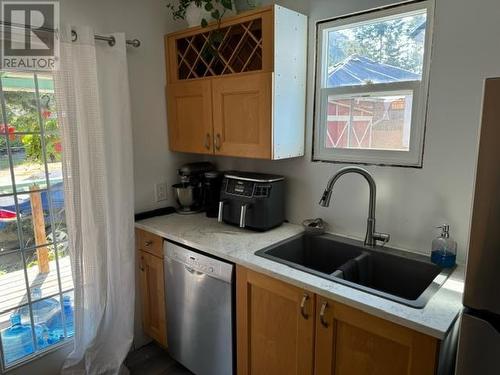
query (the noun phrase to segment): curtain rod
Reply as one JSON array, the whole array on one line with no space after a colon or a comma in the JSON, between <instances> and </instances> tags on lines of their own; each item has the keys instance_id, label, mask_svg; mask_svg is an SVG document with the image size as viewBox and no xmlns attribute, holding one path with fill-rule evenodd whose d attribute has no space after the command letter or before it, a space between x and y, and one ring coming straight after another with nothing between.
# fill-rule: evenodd
<instances>
[{"instance_id":1,"label":"curtain rod","mask_svg":"<svg viewBox=\"0 0 500 375\"><path fill-rule=\"evenodd\" d=\"M94 36L94 40L107 41L109 46L114 46L116 42L115 37L113 36L106 36L95 34ZM140 40L137 39L129 40L127 38L126 43L128 45L130 45L136 48L140 46L141 44ZM72 37L72 41L76 41L78 37L77 32L73 30L71 31Z\"/></svg>"},{"instance_id":2,"label":"curtain rod","mask_svg":"<svg viewBox=\"0 0 500 375\"><path fill-rule=\"evenodd\" d=\"M95 34L94 37L95 40L104 41L108 42L108 46L113 46L117 43L114 36L106 36ZM0 25L2 25L17 28L22 28L32 30L31 25L18 24L5 21L0 21ZM137 39L128 40L127 38L126 43L128 45L130 45L136 48L141 45L141 41ZM34 29L48 32L57 33L57 30L50 28L42 27ZM72 37L72 41L76 41L78 38L77 32L73 30L71 32Z\"/></svg>"}]
</instances>

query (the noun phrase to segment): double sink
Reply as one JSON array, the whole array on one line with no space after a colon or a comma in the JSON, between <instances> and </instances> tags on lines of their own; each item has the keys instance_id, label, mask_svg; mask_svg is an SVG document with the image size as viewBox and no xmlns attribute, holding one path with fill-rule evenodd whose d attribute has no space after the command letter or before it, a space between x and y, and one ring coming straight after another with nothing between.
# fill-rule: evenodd
<instances>
[{"instance_id":1,"label":"double sink","mask_svg":"<svg viewBox=\"0 0 500 375\"><path fill-rule=\"evenodd\" d=\"M429 261L426 257L415 254L411 254L387 247L373 246L366 246L361 242L328 234L314 236L304 233L255 253L257 255L289 266L320 277L416 308L423 308L431 297L442 285L454 269L442 269Z\"/></svg>"}]
</instances>

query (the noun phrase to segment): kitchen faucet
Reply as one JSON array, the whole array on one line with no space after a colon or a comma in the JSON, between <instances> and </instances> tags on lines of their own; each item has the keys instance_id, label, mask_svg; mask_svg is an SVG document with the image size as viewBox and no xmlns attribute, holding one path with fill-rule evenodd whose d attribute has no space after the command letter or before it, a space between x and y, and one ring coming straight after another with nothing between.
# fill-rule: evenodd
<instances>
[{"instance_id":1,"label":"kitchen faucet","mask_svg":"<svg viewBox=\"0 0 500 375\"><path fill-rule=\"evenodd\" d=\"M365 169L358 167L346 167L341 169L329 179L327 186L319 203L322 207L327 207L329 206L333 188L335 184L341 176L350 173L355 173L364 177L369 185L369 208L366 234L364 244L371 247L375 246L377 241L383 241L384 244L390 240L390 235L385 233L379 233L375 231L375 220L376 198L376 185L374 179Z\"/></svg>"}]
</instances>

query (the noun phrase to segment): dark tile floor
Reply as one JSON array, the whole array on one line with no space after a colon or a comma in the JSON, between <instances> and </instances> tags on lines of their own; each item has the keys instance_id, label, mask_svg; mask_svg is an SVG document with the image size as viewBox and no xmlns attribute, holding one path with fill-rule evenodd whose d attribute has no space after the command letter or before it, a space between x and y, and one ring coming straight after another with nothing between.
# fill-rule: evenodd
<instances>
[{"instance_id":1,"label":"dark tile floor","mask_svg":"<svg viewBox=\"0 0 500 375\"><path fill-rule=\"evenodd\" d=\"M130 371L130 375L193 375L192 373L172 359L165 350L164 350L155 343L151 343L133 352L129 353L125 362L126 365Z\"/></svg>"}]
</instances>

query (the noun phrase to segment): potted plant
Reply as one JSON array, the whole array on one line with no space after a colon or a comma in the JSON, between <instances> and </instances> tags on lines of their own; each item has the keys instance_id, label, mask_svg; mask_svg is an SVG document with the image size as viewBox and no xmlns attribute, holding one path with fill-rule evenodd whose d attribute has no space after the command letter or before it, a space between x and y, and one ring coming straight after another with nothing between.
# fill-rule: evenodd
<instances>
[{"instance_id":1,"label":"potted plant","mask_svg":"<svg viewBox=\"0 0 500 375\"><path fill-rule=\"evenodd\" d=\"M234 4L234 0L179 0L177 4L169 3L167 4L167 8L171 9L174 20L181 19L185 19L190 27L200 25L205 28L211 20L215 20L220 24L223 17L229 13L235 13L236 9Z\"/></svg>"},{"instance_id":2,"label":"potted plant","mask_svg":"<svg viewBox=\"0 0 500 375\"><path fill-rule=\"evenodd\" d=\"M207 28L208 23L213 20L217 20L217 29L209 33L208 43L203 47L202 55L207 59L214 57L218 57L218 49L223 36L220 30L220 26L222 18L227 15L236 13L235 0L178 0L178 3L168 3L166 7L172 10L172 15L174 20L185 19L190 27L200 25ZM242 9L244 10L255 8L255 0L239 0L248 4Z\"/></svg>"}]
</instances>

